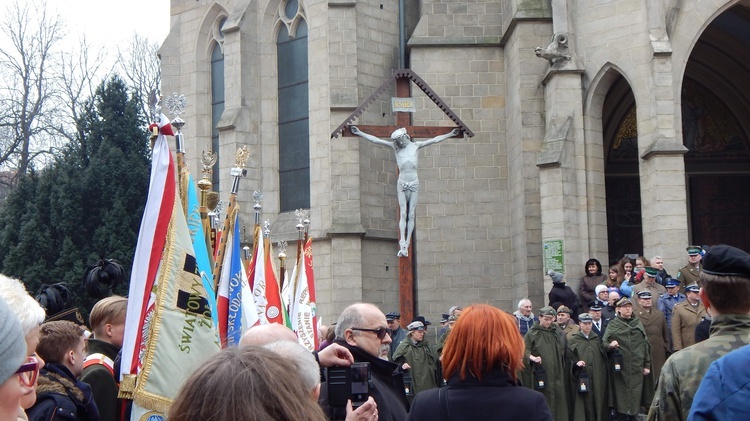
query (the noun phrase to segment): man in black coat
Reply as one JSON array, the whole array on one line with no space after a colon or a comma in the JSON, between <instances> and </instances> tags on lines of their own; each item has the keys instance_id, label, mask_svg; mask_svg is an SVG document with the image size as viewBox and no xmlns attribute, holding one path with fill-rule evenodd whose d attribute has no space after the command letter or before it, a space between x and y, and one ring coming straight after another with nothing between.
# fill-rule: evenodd
<instances>
[{"instance_id":1,"label":"man in black coat","mask_svg":"<svg viewBox=\"0 0 750 421\"><path fill-rule=\"evenodd\" d=\"M375 305L363 303L357 303L346 308L341 314L336 325L336 338L334 342L348 349L354 358L354 362L367 362L370 366L371 379L369 392L377 404L378 419L388 421L401 421L406 419L409 408L409 404L406 396L403 379L403 372L398 370L397 364L379 358L380 347L391 343L390 331L387 327L386 317ZM329 419L343 419L346 415L344 408L332 408L328 403L328 395L327 384L322 384L320 402Z\"/></svg>"}]
</instances>

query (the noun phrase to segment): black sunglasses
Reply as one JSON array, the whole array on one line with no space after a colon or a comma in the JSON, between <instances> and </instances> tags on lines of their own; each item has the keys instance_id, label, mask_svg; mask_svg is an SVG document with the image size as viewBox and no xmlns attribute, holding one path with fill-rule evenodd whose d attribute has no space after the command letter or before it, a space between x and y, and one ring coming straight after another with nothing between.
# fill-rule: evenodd
<instances>
[{"instance_id":1,"label":"black sunglasses","mask_svg":"<svg viewBox=\"0 0 750 421\"><path fill-rule=\"evenodd\" d=\"M392 337L392 329L380 327L376 329L360 328L351 328L351 330L360 331L372 332L376 333L378 339L382 340L385 336L387 334Z\"/></svg>"}]
</instances>

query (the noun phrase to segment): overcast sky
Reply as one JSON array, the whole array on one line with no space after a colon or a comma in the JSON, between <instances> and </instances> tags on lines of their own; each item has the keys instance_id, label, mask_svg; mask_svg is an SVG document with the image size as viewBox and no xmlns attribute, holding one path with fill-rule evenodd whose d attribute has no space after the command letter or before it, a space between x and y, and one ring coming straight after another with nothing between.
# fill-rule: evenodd
<instances>
[{"instance_id":1,"label":"overcast sky","mask_svg":"<svg viewBox=\"0 0 750 421\"><path fill-rule=\"evenodd\" d=\"M169 32L169 12L170 0L127 0L123 1L105 0L47 0L48 9L58 12L66 22L66 27L71 36L71 42L77 42L78 34L85 33L87 40L91 43L108 46L116 46L131 39L134 33L146 36L149 40L161 44ZM0 13L4 14L8 5L15 1L39 4L39 0L0 0Z\"/></svg>"}]
</instances>

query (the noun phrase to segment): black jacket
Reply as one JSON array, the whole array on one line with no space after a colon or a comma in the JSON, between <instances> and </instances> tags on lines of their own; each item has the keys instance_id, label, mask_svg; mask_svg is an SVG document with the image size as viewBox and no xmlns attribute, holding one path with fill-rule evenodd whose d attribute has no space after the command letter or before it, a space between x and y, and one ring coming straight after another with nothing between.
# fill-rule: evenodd
<instances>
[{"instance_id":1,"label":"black jacket","mask_svg":"<svg viewBox=\"0 0 750 421\"><path fill-rule=\"evenodd\" d=\"M580 307L580 302L576 293L562 281L558 283L554 283L549 293L549 305L551 306L557 303L561 303L572 310L574 319L577 320L578 311Z\"/></svg>"},{"instance_id":2,"label":"black jacket","mask_svg":"<svg viewBox=\"0 0 750 421\"><path fill-rule=\"evenodd\" d=\"M484 374L481 381L469 374L465 380L461 380L457 372L449 379L447 387L420 392L415 398L407 420L422 420L439 421L443 420L458 421L488 420L495 421L507 420L512 421L518 420L531 421L553 420L544 396L540 392L516 385L507 373L499 369L495 369L488 373Z\"/></svg>"},{"instance_id":3,"label":"black jacket","mask_svg":"<svg viewBox=\"0 0 750 421\"><path fill-rule=\"evenodd\" d=\"M334 342L349 349L353 356L355 362L366 362L370 363L371 380L370 385L370 394L376 402L378 411L378 421L400 421L405 420L409 409L409 403L406 397L403 379L403 372L398 370L397 364L373 356L356 346L352 346L341 340L336 340ZM331 408L328 404L328 397L327 384L323 383L321 387L320 404L331 420L345 419L345 411Z\"/></svg>"},{"instance_id":4,"label":"black jacket","mask_svg":"<svg viewBox=\"0 0 750 421\"><path fill-rule=\"evenodd\" d=\"M89 385L76 380L69 369L65 365L54 363L47 363L40 373L36 392L37 396L36 402L27 412L29 421L71 420L84 421L100 421L99 412L93 399Z\"/></svg>"},{"instance_id":5,"label":"black jacket","mask_svg":"<svg viewBox=\"0 0 750 421\"><path fill-rule=\"evenodd\" d=\"M85 362L84 369L79 377L80 381L84 382L90 385L98 409L102 420L116 420L119 412L120 401L118 401L118 394L119 388L118 383L114 376L107 366L102 364L95 364L87 366ZM119 348L112 344L91 338L87 342L87 357L96 354L102 354L113 361L112 369L114 369L114 361L118 355Z\"/></svg>"}]
</instances>

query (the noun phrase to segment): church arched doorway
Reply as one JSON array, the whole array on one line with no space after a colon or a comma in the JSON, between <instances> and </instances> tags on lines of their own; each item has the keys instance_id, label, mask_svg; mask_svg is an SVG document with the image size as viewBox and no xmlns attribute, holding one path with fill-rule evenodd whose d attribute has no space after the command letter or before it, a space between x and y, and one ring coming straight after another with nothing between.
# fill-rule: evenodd
<instances>
[{"instance_id":1,"label":"church arched doorway","mask_svg":"<svg viewBox=\"0 0 750 421\"><path fill-rule=\"evenodd\" d=\"M605 173L605 181L609 262L613 262L625 254L641 254L643 247L638 149L638 141L635 99L631 87L624 77L618 75L607 93L603 106L602 114Z\"/></svg>"},{"instance_id":2,"label":"church arched doorway","mask_svg":"<svg viewBox=\"0 0 750 421\"><path fill-rule=\"evenodd\" d=\"M748 145L750 127L745 116L750 106L750 64L745 58L750 50L750 8L738 4L716 17L701 35L693 48L685 70L681 92L683 142L688 151L684 156L686 177L690 242L702 245L725 243L750 250L750 179L750 149Z\"/></svg>"}]
</instances>

